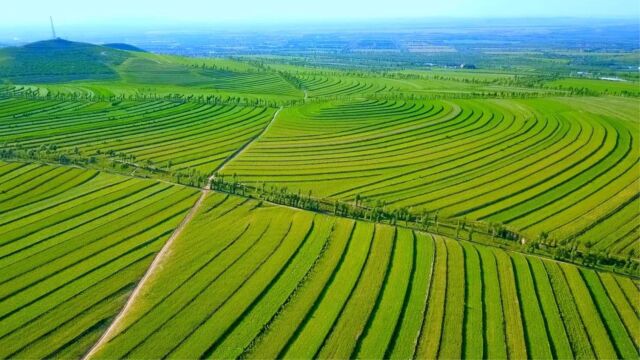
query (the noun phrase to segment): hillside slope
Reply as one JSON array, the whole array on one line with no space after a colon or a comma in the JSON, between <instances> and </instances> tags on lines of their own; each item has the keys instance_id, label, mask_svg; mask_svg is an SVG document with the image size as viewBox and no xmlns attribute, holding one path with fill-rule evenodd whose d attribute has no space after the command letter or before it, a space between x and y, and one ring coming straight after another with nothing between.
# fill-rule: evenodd
<instances>
[{"instance_id":1,"label":"hillside slope","mask_svg":"<svg viewBox=\"0 0 640 360\"><path fill-rule=\"evenodd\" d=\"M0 78L16 83L39 83L58 82L76 80L96 80L113 79L119 77L113 66L120 64L131 56L125 51L108 47L57 39L32 43L21 47L13 47L0 49Z\"/></svg>"},{"instance_id":2,"label":"hillside slope","mask_svg":"<svg viewBox=\"0 0 640 360\"><path fill-rule=\"evenodd\" d=\"M115 49L128 51L143 52L148 52L140 48L129 44L123 43L107 43L102 45L104 47Z\"/></svg>"}]
</instances>

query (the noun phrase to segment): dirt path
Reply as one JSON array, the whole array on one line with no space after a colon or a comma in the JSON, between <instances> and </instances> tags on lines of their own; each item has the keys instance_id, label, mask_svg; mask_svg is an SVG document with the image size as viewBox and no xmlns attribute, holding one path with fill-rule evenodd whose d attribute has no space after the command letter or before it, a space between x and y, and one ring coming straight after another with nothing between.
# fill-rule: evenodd
<instances>
[{"instance_id":1,"label":"dirt path","mask_svg":"<svg viewBox=\"0 0 640 360\"><path fill-rule=\"evenodd\" d=\"M90 358L97 352L119 327L124 317L138 297L142 288L146 285L152 275L161 263L169 254L174 240L178 238L187 225L193 218L202 205L203 202L210 191L209 189L203 189L197 201L186 216L178 226L155 257L153 261L131 294L124 306L101 337L83 358L85 360Z\"/></svg>"},{"instance_id":2,"label":"dirt path","mask_svg":"<svg viewBox=\"0 0 640 360\"><path fill-rule=\"evenodd\" d=\"M283 108L281 106L274 114L269 122L265 128L258 134L252 138L248 141L241 147L224 161L216 168L212 171L212 175L208 179L206 189L210 189L211 183L215 177L215 174L223 170L229 162L239 156L254 142L259 139L262 135L268 131Z\"/></svg>"},{"instance_id":3,"label":"dirt path","mask_svg":"<svg viewBox=\"0 0 640 360\"><path fill-rule=\"evenodd\" d=\"M104 345L107 340L111 338L122 322L125 316L140 294L142 288L146 285L153 274L170 252L173 243L181 234L184 229L191 221L201 206L206 197L210 192L211 185L216 173L222 170L232 160L243 153L248 146L263 135L271 126L283 108L281 106L275 113L265 128L259 134L252 138L217 167L209 178L206 185L202 190L199 198L186 216L168 239L147 270L142 278L138 283L124 306L99 339L83 358L83 360L89 359Z\"/></svg>"}]
</instances>

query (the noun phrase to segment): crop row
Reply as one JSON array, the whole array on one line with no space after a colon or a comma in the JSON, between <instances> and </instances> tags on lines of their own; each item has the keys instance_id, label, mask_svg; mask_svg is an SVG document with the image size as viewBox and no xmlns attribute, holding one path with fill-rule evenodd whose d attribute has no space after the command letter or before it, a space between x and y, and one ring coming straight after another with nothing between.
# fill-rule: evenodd
<instances>
[{"instance_id":1,"label":"crop row","mask_svg":"<svg viewBox=\"0 0 640 360\"><path fill-rule=\"evenodd\" d=\"M99 358L375 358L554 357L638 358L638 290L631 279L559 263L385 225L378 225L306 212L212 192L205 200L204 205L174 244L171 253L143 290L143 294L126 314L120 327L95 354Z\"/></svg>"},{"instance_id":2,"label":"crop row","mask_svg":"<svg viewBox=\"0 0 640 360\"><path fill-rule=\"evenodd\" d=\"M104 154L140 164L153 164L160 167L179 170L190 168L207 172L216 168L223 160L258 134L273 115L273 111L263 108L206 105L189 103L180 104L166 102L126 103L115 104L44 101L28 101L17 99L7 99L0 113L0 138L6 148L32 150L30 156L38 158L40 151L47 151L54 144L59 151L72 151L86 157Z\"/></svg>"},{"instance_id":3,"label":"crop row","mask_svg":"<svg viewBox=\"0 0 640 360\"><path fill-rule=\"evenodd\" d=\"M128 294L149 265L153 257L195 201L196 190L152 181L134 179L74 168L17 163L0 163L0 358L17 358L79 357L95 342L123 304Z\"/></svg>"},{"instance_id":4,"label":"crop row","mask_svg":"<svg viewBox=\"0 0 640 360\"><path fill-rule=\"evenodd\" d=\"M213 91L235 94L300 97L302 93L275 72L263 71L245 71L249 69L224 69L202 66L185 66L174 61L179 59L152 55L154 59L141 57L129 59L117 69L126 82L133 84L155 85L153 89L157 86L166 86L171 83L174 90L209 93ZM241 63L233 62L236 67Z\"/></svg>"},{"instance_id":5,"label":"crop row","mask_svg":"<svg viewBox=\"0 0 640 360\"><path fill-rule=\"evenodd\" d=\"M613 99L576 99L570 103L562 99L538 99L534 100L470 100L417 102L362 100L358 101L311 104L283 111L268 132L226 167L225 172L238 174L240 182L274 184L305 193L311 189L316 196L351 201L358 197L371 207L383 200L388 207L438 212L441 216L465 218L505 224L534 239L544 232L557 241L576 237L582 244L604 249L611 244L618 253L629 253L639 233L628 220L637 216L639 141L640 128L635 120L635 105L632 101ZM608 102L615 102L616 112L606 109ZM624 230L614 224L627 224Z\"/></svg>"},{"instance_id":6,"label":"crop row","mask_svg":"<svg viewBox=\"0 0 640 360\"><path fill-rule=\"evenodd\" d=\"M308 91L308 96L314 97L333 96L345 96L354 95L371 94L383 91L388 91L393 90L385 85L378 84L374 79L352 79L336 77L314 76L302 76L299 78L301 86Z\"/></svg>"}]
</instances>

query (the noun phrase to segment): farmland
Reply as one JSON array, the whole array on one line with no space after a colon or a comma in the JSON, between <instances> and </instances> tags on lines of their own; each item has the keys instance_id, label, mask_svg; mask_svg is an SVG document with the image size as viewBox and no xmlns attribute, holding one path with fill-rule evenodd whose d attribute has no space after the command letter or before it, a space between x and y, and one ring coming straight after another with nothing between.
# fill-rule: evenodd
<instances>
[{"instance_id":1,"label":"farmland","mask_svg":"<svg viewBox=\"0 0 640 360\"><path fill-rule=\"evenodd\" d=\"M315 196L349 202L357 196L370 206L382 201L390 208L437 213L441 216L505 224L533 240L545 231L555 242L572 238L583 245L624 255L633 251L638 236L637 225L631 220L637 216L639 178L636 169L640 154L637 146L640 127L635 119L636 105L634 100L606 98L503 100L361 100L317 102L286 109L275 119L275 108L186 102L153 101L135 102L88 102L49 100L34 101L7 97L0 115L0 133L6 146L5 157L55 160L62 156L117 168L126 167L125 172L139 172L199 185L230 156L250 142L250 146L226 166L223 175L237 175L241 183L285 186L291 191L312 191ZM610 113L606 106L616 104L616 112ZM269 132L252 142L270 124Z\"/></svg>"},{"instance_id":2,"label":"farmland","mask_svg":"<svg viewBox=\"0 0 640 360\"><path fill-rule=\"evenodd\" d=\"M148 52L126 44L94 45L56 39L0 51L0 359L223 359L456 359L460 358L521 359L637 359L640 355L640 146L640 107L637 75L628 70L640 53L623 49L612 54L569 50L503 52L497 43L479 52L449 51L454 45L423 47L420 42L359 39L347 32L336 43L320 44L303 57L293 41L282 46L279 39L243 56L196 58ZM475 59L482 69L449 61ZM288 56L263 50L285 46ZM342 44L334 54L321 49Z\"/></svg>"},{"instance_id":3,"label":"farmland","mask_svg":"<svg viewBox=\"0 0 640 360\"><path fill-rule=\"evenodd\" d=\"M577 99L551 98L530 100L463 100L417 102L411 101L366 100L313 104L285 110L267 133L225 168L224 174L237 174L241 182L254 183L266 182L305 193L311 189L317 196L352 201L357 196L372 205L383 200L388 207L420 209L446 216L508 224L532 239L545 231L558 240L574 237L599 249L609 249L621 253L632 251L637 237L636 224L630 220L638 215L638 141L637 102L614 99ZM604 116L605 107L615 104L616 112Z\"/></svg>"},{"instance_id":4,"label":"farmland","mask_svg":"<svg viewBox=\"0 0 640 360\"><path fill-rule=\"evenodd\" d=\"M194 170L209 174L232 153L261 131L274 114L275 109L206 104L180 103L161 101L112 103L108 102L86 103L67 101L51 101L33 102L9 99L3 102L0 130L3 141L9 148L20 149L30 153L32 157L46 157L47 153L59 155L51 148L72 149L68 156L105 158L112 161L151 166L166 170Z\"/></svg>"},{"instance_id":5,"label":"farmland","mask_svg":"<svg viewBox=\"0 0 640 360\"><path fill-rule=\"evenodd\" d=\"M102 329L117 314L127 297L152 260L154 255L195 202L198 192L190 188L147 180L142 180L75 168L21 163L0 163L0 269L0 298L0 358L79 358L100 335Z\"/></svg>"},{"instance_id":6,"label":"farmland","mask_svg":"<svg viewBox=\"0 0 640 360\"><path fill-rule=\"evenodd\" d=\"M488 356L493 358L530 356L536 358L564 357L636 358L638 318L636 314L622 318L618 314L629 311L640 294L630 279L564 264L400 228L343 219L265 204L231 195L211 193L159 270L143 289L138 300L96 354L96 358L161 357L180 358L212 357L217 358L311 358L380 358Z\"/></svg>"}]
</instances>

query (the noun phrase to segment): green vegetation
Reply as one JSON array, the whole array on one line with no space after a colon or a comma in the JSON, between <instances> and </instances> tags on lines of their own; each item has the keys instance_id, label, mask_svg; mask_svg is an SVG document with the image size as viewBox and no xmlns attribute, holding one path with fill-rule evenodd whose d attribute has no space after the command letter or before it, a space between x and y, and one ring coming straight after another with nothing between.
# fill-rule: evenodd
<instances>
[{"instance_id":1,"label":"green vegetation","mask_svg":"<svg viewBox=\"0 0 640 360\"><path fill-rule=\"evenodd\" d=\"M313 104L284 110L268 132L225 168L223 174L237 174L240 183L286 186L292 193L313 191L316 196L351 202L357 198L367 206L378 206L421 213L437 214L442 218L454 217L503 224L532 242L569 249L575 242L580 249L625 254L633 252L635 222L629 220L638 214L638 175L636 169L640 153L635 145L638 141L637 101L608 98L575 99L551 98L531 100L459 100L416 102L412 101L366 100ZM604 107L616 104L616 112L604 116Z\"/></svg>"},{"instance_id":2,"label":"green vegetation","mask_svg":"<svg viewBox=\"0 0 640 360\"><path fill-rule=\"evenodd\" d=\"M97 340L124 303L130 292L149 265L154 255L161 247L195 201L196 190L185 187L152 181L135 179L88 170L20 163L0 163L0 299L0 358L25 358L80 357Z\"/></svg>"},{"instance_id":3,"label":"green vegetation","mask_svg":"<svg viewBox=\"0 0 640 360\"><path fill-rule=\"evenodd\" d=\"M5 147L0 151L0 156L8 159L39 160L116 168L129 173L138 171L184 183L203 185L208 174L218 167L226 158L257 135L274 115L274 109L208 104L185 103L161 101L139 102L107 102L85 103L49 100L35 102L18 99L3 100L0 116L0 135Z\"/></svg>"},{"instance_id":4,"label":"green vegetation","mask_svg":"<svg viewBox=\"0 0 640 360\"><path fill-rule=\"evenodd\" d=\"M0 50L0 246L0 358L348 358L635 359L640 357L639 220L640 205L638 79L630 74L622 81L568 76L569 58L587 62L588 54L502 54L511 65L480 70L391 65L363 54L362 66L343 67L344 55L299 57L248 57L200 59L148 53L126 44L91 45L58 40ZM611 55L611 59L626 64L633 56ZM462 56L444 52L434 56L444 60ZM478 64L489 64L499 56L492 54ZM541 73L540 69L562 69L559 73Z\"/></svg>"},{"instance_id":5,"label":"green vegetation","mask_svg":"<svg viewBox=\"0 0 640 360\"><path fill-rule=\"evenodd\" d=\"M14 83L25 84L61 82L86 79L95 80L115 79L117 75L113 67L123 63L130 56L127 52L116 49L58 39L43 41L28 44L23 47L0 49L0 73L2 77Z\"/></svg>"},{"instance_id":6,"label":"green vegetation","mask_svg":"<svg viewBox=\"0 0 640 360\"><path fill-rule=\"evenodd\" d=\"M609 301L599 277L615 282L628 279L525 255L515 254L445 238L432 238L421 233L385 225L375 225L271 205L231 195L211 193L150 282L117 331L96 354L96 358L146 357L215 358L314 357L379 357L404 358L401 354L424 356L460 356L473 349L500 357L509 356L558 356L579 357L580 344L564 330L567 325L585 326L599 356L631 358L638 356L625 326L640 326L638 318L622 320L615 306L625 306L626 300ZM578 323L561 315L556 300L579 311ZM571 283L570 289L556 289L556 276ZM504 328L483 326L483 313L488 323L507 322ZM500 298L502 305L480 300L483 293L489 299ZM488 284L484 293L485 279L494 281L497 274L499 283ZM428 274L433 269L432 283ZM636 287L633 296L640 296Z\"/></svg>"}]
</instances>

